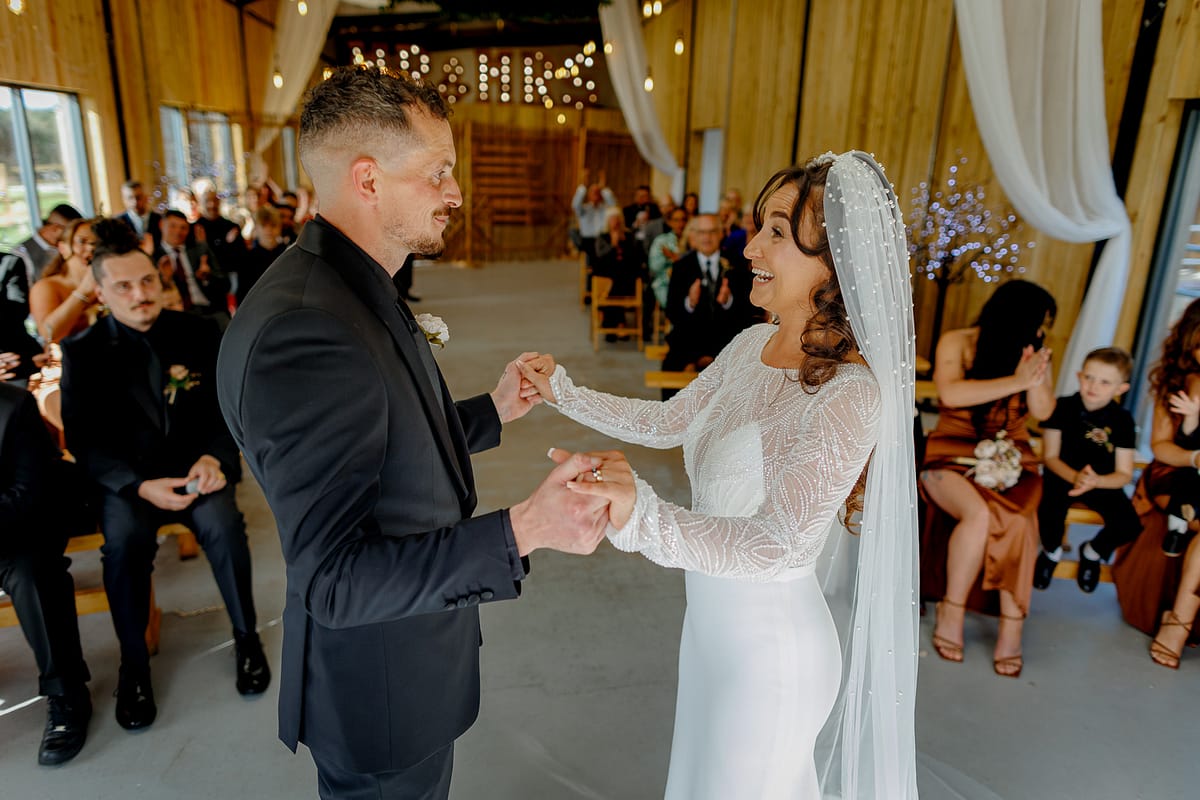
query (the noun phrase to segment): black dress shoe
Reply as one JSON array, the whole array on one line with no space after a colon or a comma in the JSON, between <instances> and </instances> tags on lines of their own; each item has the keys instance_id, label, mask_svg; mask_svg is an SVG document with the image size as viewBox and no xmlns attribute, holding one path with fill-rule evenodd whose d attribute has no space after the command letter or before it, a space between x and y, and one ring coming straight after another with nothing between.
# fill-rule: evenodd
<instances>
[{"instance_id":1,"label":"black dress shoe","mask_svg":"<svg viewBox=\"0 0 1200 800\"><path fill-rule=\"evenodd\" d=\"M268 664L257 634L235 635L236 675L236 688L241 695L254 695L263 693L269 685L271 675Z\"/></svg>"},{"instance_id":2,"label":"black dress shoe","mask_svg":"<svg viewBox=\"0 0 1200 800\"><path fill-rule=\"evenodd\" d=\"M149 726L156 718L157 710L148 671L144 673L128 673L122 670L115 693L116 701L115 716L119 725L127 730L138 730Z\"/></svg>"},{"instance_id":3,"label":"black dress shoe","mask_svg":"<svg viewBox=\"0 0 1200 800\"><path fill-rule=\"evenodd\" d=\"M38 754L38 763L42 765L57 765L67 762L79 753L85 743L88 724L92 714L92 704L85 688L82 693L69 699L65 696L51 696L47 698L47 720Z\"/></svg>"},{"instance_id":4,"label":"black dress shoe","mask_svg":"<svg viewBox=\"0 0 1200 800\"><path fill-rule=\"evenodd\" d=\"M1100 561L1087 558L1081 547L1079 558L1079 564L1077 574L1077 584L1084 593L1093 593L1100 581L1101 565Z\"/></svg>"},{"instance_id":5,"label":"black dress shoe","mask_svg":"<svg viewBox=\"0 0 1200 800\"><path fill-rule=\"evenodd\" d=\"M1049 558L1044 552L1039 552L1035 567L1033 582L1034 588L1041 590L1048 588L1053 578L1054 572L1059 563Z\"/></svg>"}]
</instances>

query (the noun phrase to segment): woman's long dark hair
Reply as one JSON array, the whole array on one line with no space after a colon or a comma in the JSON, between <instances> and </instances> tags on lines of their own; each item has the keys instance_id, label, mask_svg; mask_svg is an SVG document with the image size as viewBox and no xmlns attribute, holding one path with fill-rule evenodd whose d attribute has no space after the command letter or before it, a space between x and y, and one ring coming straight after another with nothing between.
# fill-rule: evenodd
<instances>
[{"instance_id":1,"label":"woman's long dark hair","mask_svg":"<svg viewBox=\"0 0 1200 800\"><path fill-rule=\"evenodd\" d=\"M759 193L753 207L753 216L756 229L763 230L766 203L781 188L791 187L797 190L797 197L789 213L789 221L793 241L801 252L819 259L828 268L828 279L814 290L811 300L814 311L801 335L801 348L806 357L799 367L799 381L806 393L812 394L836 375L838 366L846 362L849 355L857 350L857 344L850 325L825 227L824 198L826 181L832 162L811 161L803 166L792 166L779 171L770 178ZM862 510L867 470L865 466L845 503L843 523L848 526L852 515ZM812 239L811 243L803 241L805 237Z\"/></svg>"},{"instance_id":2,"label":"woman's long dark hair","mask_svg":"<svg viewBox=\"0 0 1200 800\"><path fill-rule=\"evenodd\" d=\"M1186 390L1187 375L1200 372L1200 365L1193 354L1200 346L1200 299L1192 301L1186 308L1181 317L1170 330L1163 343L1161 357L1151 370L1149 377L1151 393L1156 403L1169 412L1169 398L1177 392Z\"/></svg>"},{"instance_id":3,"label":"woman's long dark hair","mask_svg":"<svg viewBox=\"0 0 1200 800\"><path fill-rule=\"evenodd\" d=\"M984 305L975 324L980 330L973 363L964 376L969 379L984 380L1012 375L1020 362L1024 348L1028 345L1040 350L1044 341L1043 326L1053 322L1057 312L1056 302L1050 293L1035 283L1017 279L1001 284ZM1008 398L972 407L972 419L978 432L982 430L987 417L992 409L1007 404Z\"/></svg>"}]
</instances>

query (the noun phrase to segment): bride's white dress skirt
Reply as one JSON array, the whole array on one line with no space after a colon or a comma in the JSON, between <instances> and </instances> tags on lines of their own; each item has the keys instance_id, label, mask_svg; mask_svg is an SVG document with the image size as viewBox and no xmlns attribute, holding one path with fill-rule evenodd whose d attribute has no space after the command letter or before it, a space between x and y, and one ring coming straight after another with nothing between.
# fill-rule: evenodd
<instances>
[{"instance_id":1,"label":"bride's white dress skirt","mask_svg":"<svg viewBox=\"0 0 1200 800\"><path fill-rule=\"evenodd\" d=\"M812 567L789 570L771 582L763 583L686 573L687 606L681 642L678 691L669 776L665 796L669 800L730 800L737 798L804 800L821 798L813 761L813 745L837 697L841 668L837 633Z\"/></svg>"}]
</instances>

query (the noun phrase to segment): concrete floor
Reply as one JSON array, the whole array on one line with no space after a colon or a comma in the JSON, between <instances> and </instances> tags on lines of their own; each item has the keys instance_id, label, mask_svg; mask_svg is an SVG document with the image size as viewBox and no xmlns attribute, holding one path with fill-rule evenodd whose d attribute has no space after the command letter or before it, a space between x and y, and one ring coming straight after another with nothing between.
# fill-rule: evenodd
<instances>
[{"instance_id":1,"label":"concrete floor","mask_svg":"<svg viewBox=\"0 0 1200 800\"><path fill-rule=\"evenodd\" d=\"M1194 727L1200 688L1200 652L1188 650L1178 673L1154 666L1146 655L1147 637L1122 623L1111 584L1086 597L1067 581L1037 595L1025 635L1026 671L1017 682L995 677L990 665L994 620L968 619L966 664L940 662L928 646L930 621L923 621L917 729L923 799L953 798L1148 800L1194 797L1200 781ZM660 569L605 545L591 558L538 554L521 600L484 607L483 705L478 723L458 744L452 798L610 798L620 800L660 797L665 780L673 711L677 644L683 609L682 573ZM160 714L146 733L127 734L112 720L118 651L107 614L79 619L96 711L86 748L71 764L53 769L38 767L35 758L45 714L30 653L17 628L0 629L0 800L139 798L290 798L315 796L315 771L306 753L292 756L275 738L275 686L263 697L247 701L235 694L229 625L204 559L180 563L169 540L157 557L156 588L164 614L161 652L152 662ZM535 262L467 270L445 267L418 270L416 291L426 299L417 309L445 317L452 339L438 357L453 391L460 397L491 389L503 363L525 348L553 352L582 383L612 391L651 397L640 383L648 362L628 343L609 344L593 354L576 295L575 263ZM546 447L601 448L612 444L545 408L505 430L504 445L475 459L481 513L525 498L547 469ZM249 480L239 488L255 555L255 591L268 657L278 665L284 575L274 523L257 487ZM626 448L634 467L667 497L686 504L689 495L679 453ZM97 554L82 554L73 567L79 585L99 582Z\"/></svg>"}]
</instances>

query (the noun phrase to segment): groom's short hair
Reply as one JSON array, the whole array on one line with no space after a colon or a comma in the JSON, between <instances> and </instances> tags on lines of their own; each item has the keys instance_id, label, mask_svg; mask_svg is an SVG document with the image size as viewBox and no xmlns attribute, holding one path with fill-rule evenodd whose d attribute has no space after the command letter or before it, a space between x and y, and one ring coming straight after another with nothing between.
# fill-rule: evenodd
<instances>
[{"instance_id":1,"label":"groom's short hair","mask_svg":"<svg viewBox=\"0 0 1200 800\"><path fill-rule=\"evenodd\" d=\"M412 80L400 73L374 67L354 66L334 69L329 77L307 91L301 116L298 149L302 163L314 151L330 144L368 151L365 145L380 134L407 135L411 128L410 115L415 111L443 120L449 118L449 107L435 87Z\"/></svg>"}]
</instances>

